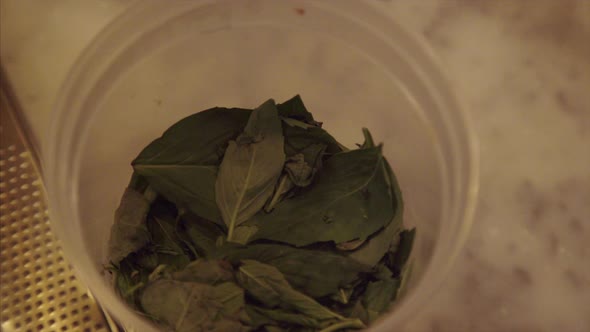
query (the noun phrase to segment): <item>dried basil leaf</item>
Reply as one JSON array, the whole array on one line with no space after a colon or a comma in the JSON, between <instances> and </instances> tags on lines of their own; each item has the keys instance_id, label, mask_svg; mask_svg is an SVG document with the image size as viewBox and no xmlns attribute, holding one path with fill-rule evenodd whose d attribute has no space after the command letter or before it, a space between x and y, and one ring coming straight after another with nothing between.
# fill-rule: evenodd
<instances>
[{"instance_id":1,"label":"dried basil leaf","mask_svg":"<svg viewBox=\"0 0 590 332\"><path fill-rule=\"evenodd\" d=\"M315 169L310 166L305 160L305 155L299 153L289 158L285 164L285 170L289 177L292 183L300 187L305 187L311 184L312 178L315 173ZM322 158L317 158L320 160Z\"/></svg>"},{"instance_id":2,"label":"dried basil leaf","mask_svg":"<svg viewBox=\"0 0 590 332\"><path fill-rule=\"evenodd\" d=\"M149 242L149 235L146 225L146 220L150 207L151 202L141 193L131 188L127 188L124 193L120 204L115 213L115 220L111 230L109 242L109 261L117 265L121 260L131 253L138 250Z\"/></svg>"},{"instance_id":3,"label":"dried basil leaf","mask_svg":"<svg viewBox=\"0 0 590 332\"><path fill-rule=\"evenodd\" d=\"M243 290L234 284L229 282L214 286L199 283L160 279L146 286L141 297L141 306L148 314L165 324L176 332L209 331L223 332L228 331L247 331L248 329L242 322L245 307Z\"/></svg>"}]
</instances>

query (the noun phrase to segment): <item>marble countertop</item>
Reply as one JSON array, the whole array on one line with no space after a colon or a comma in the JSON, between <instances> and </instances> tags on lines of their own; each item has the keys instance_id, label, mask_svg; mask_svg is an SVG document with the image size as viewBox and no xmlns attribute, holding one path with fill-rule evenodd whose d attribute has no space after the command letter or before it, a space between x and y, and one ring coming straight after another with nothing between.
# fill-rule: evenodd
<instances>
[{"instance_id":1,"label":"marble countertop","mask_svg":"<svg viewBox=\"0 0 590 332\"><path fill-rule=\"evenodd\" d=\"M466 102L480 140L481 158L481 188L474 225L465 247L443 287L417 317L409 331L590 331L590 246L585 245L590 238L590 81L590 1L584 0L420 0L395 0L386 2L396 19L423 35L439 55L451 80ZM80 1L76 0L0 0L0 56L23 108L37 144L44 135L57 90L78 53L103 26L124 9L129 2L121 0Z\"/></svg>"}]
</instances>

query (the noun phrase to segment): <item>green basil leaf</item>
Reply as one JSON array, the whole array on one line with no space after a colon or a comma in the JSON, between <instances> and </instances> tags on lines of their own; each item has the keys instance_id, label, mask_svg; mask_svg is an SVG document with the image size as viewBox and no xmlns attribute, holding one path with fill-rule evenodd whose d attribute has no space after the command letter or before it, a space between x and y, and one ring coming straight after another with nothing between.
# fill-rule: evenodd
<instances>
[{"instance_id":1,"label":"green basil leaf","mask_svg":"<svg viewBox=\"0 0 590 332\"><path fill-rule=\"evenodd\" d=\"M264 315L258 312L257 307L254 305L247 303L245 309L246 313L248 317L248 324L253 330L258 331L262 327L266 325L272 324L276 324L276 322Z\"/></svg>"},{"instance_id":2,"label":"green basil leaf","mask_svg":"<svg viewBox=\"0 0 590 332\"><path fill-rule=\"evenodd\" d=\"M395 212L393 220L382 230L369 239L358 249L348 255L359 262L372 266L376 265L387 252L399 242L399 235L403 228L403 201L400 189L398 183L388 162L385 158L383 164L385 178L390 187L389 196L392 201L392 205Z\"/></svg>"},{"instance_id":3,"label":"green basil leaf","mask_svg":"<svg viewBox=\"0 0 590 332\"><path fill-rule=\"evenodd\" d=\"M132 163L133 167L142 166L147 168L151 165L155 166L160 165L203 165L218 166L221 161L222 152L226 147L229 140L234 139L242 132L250 116L251 110L235 108L221 108L215 107L194 114L182 119L165 131L161 137L155 140L142 150ZM160 175L166 175L163 169Z\"/></svg>"},{"instance_id":4,"label":"green basil leaf","mask_svg":"<svg viewBox=\"0 0 590 332\"><path fill-rule=\"evenodd\" d=\"M358 249L361 246L368 241L364 240L356 239L357 240L352 240L347 242L343 242L336 245L336 248L339 250L346 251L350 251Z\"/></svg>"},{"instance_id":5,"label":"green basil leaf","mask_svg":"<svg viewBox=\"0 0 590 332\"><path fill-rule=\"evenodd\" d=\"M293 127L298 127L303 129L307 129L312 128L317 126L315 125L309 124L305 122L291 118L287 117L281 117L281 120L286 124Z\"/></svg>"},{"instance_id":6,"label":"green basil leaf","mask_svg":"<svg viewBox=\"0 0 590 332\"><path fill-rule=\"evenodd\" d=\"M176 208L170 202L159 200L152 205L146 224L150 234L150 245L159 253L174 255L184 255L183 242L178 233L177 229L179 220L177 215Z\"/></svg>"},{"instance_id":7,"label":"green basil leaf","mask_svg":"<svg viewBox=\"0 0 590 332\"><path fill-rule=\"evenodd\" d=\"M141 305L145 312L168 326L175 332L210 331L222 332L229 331L248 331L247 327L241 322L244 312L245 304L243 290L233 283L225 283L215 286L191 282L161 279L147 285L141 296Z\"/></svg>"},{"instance_id":8,"label":"green basil leaf","mask_svg":"<svg viewBox=\"0 0 590 332\"><path fill-rule=\"evenodd\" d=\"M360 273L371 271L371 267L364 265L344 256L328 252L293 248L288 246L273 244L252 244L247 246L227 246L219 250L217 258L223 258L235 263L241 260L255 260L272 266L278 269L279 271L294 288L316 298L326 296L338 292L340 288L347 286L357 279Z\"/></svg>"},{"instance_id":9,"label":"green basil leaf","mask_svg":"<svg viewBox=\"0 0 590 332\"><path fill-rule=\"evenodd\" d=\"M305 160L305 156L300 153L289 158L285 164L285 170L293 184L300 187L305 187L312 183L313 175L316 173L316 168L312 168ZM322 158L318 157L319 162L321 165L321 159Z\"/></svg>"},{"instance_id":10,"label":"green basil leaf","mask_svg":"<svg viewBox=\"0 0 590 332\"><path fill-rule=\"evenodd\" d=\"M235 138L244 129L251 111L239 109L213 108L192 115L183 119L165 131L163 135L147 146L132 163L135 171L146 178L150 184L155 190L180 207L184 207L207 219L218 222L222 222L215 200L215 184L218 166L228 141Z\"/></svg>"},{"instance_id":11,"label":"green basil leaf","mask_svg":"<svg viewBox=\"0 0 590 332\"><path fill-rule=\"evenodd\" d=\"M269 212L273 210L275 205L277 204L288 195L295 186L295 185L291 179L290 175L286 174L282 174L278 181L274 191L273 195L270 200L266 203L264 207L264 211ZM255 231L248 235L253 235L257 231L257 227L251 227ZM248 238L245 238L243 242L237 242L243 244L247 243ZM240 226L243 227L244 225Z\"/></svg>"},{"instance_id":12,"label":"green basil leaf","mask_svg":"<svg viewBox=\"0 0 590 332\"><path fill-rule=\"evenodd\" d=\"M281 117L294 119L308 124L316 125L317 123L314 119L312 114L307 110L300 96L297 95L292 98L276 106Z\"/></svg>"},{"instance_id":13,"label":"green basil leaf","mask_svg":"<svg viewBox=\"0 0 590 332\"><path fill-rule=\"evenodd\" d=\"M219 238L225 236L225 234L219 225L190 213L181 215L180 232L185 241L189 241L201 257L207 257L217 249L216 243Z\"/></svg>"},{"instance_id":14,"label":"green basil leaf","mask_svg":"<svg viewBox=\"0 0 590 332\"><path fill-rule=\"evenodd\" d=\"M392 302L395 298L400 285L400 279L391 279L381 280L369 283L365 292L362 302L367 311L368 321L372 322L378 318L382 314L389 309Z\"/></svg>"},{"instance_id":15,"label":"green basil leaf","mask_svg":"<svg viewBox=\"0 0 590 332\"><path fill-rule=\"evenodd\" d=\"M353 307L350 313L349 317L359 319L366 324L370 323L369 322L369 319L368 314L366 309L363 305L361 300L358 300Z\"/></svg>"},{"instance_id":16,"label":"green basil leaf","mask_svg":"<svg viewBox=\"0 0 590 332\"><path fill-rule=\"evenodd\" d=\"M127 188L124 193L120 204L115 213L115 220L111 230L109 242L109 261L117 265L121 260L131 253L138 250L149 242L149 234L146 227L146 220L150 207L151 202L141 193L131 188Z\"/></svg>"},{"instance_id":17,"label":"green basil leaf","mask_svg":"<svg viewBox=\"0 0 590 332\"><path fill-rule=\"evenodd\" d=\"M243 224L235 228L234 235L232 241L233 243L240 244L246 244L252 236L256 233L258 229L257 226L253 225L247 225Z\"/></svg>"},{"instance_id":18,"label":"green basil leaf","mask_svg":"<svg viewBox=\"0 0 590 332\"><path fill-rule=\"evenodd\" d=\"M242 260L243 264L239 267L237 277L239 284L249 293L268 307L275 307L279 306L284 309L296 311L314 319L320 320L344 319L343 317L323 306L310 297L293 289L278 269L270 265L261 263L253 260Z\"/></svg>"},{"instance_id":19,"label":"green basil leaf","mask_svg":"<svg viewBox=\"0 0 590 332\"><path fill-rule=\"evenodd\" d=\"M250 310L256 312L256 314L263 316L267 318L269 322L263 325L271 324L282 323L292 324L309 327L319 328L323 325L315 319L299 313L296 313L281 309L268 309L260 307L251 306Z\"/></svg>"},{"instance_id":20,"label":"green basil leaf","mask_svg":"<svg viewBox=\"0 0 590 332\"><path fill-rule=\"evenodd\" d=\"M172 274L172 278L175 280L182 281L206 283L211 285L215 285L224 282L231 281L233 278L232 266L227 262L219 260L213 260L199 259L189 263L183 269Z\"/></svg>"},{"instance_id":21,"label":"green basil leaf","mask_svg":"<svg viewBox=\"0 0 590 332\"><path fill-rule=\"evenodd\" d=\"M283 125L283 131L285 139L285 153L287 157L290 157L300 153L304 154L306 162L310 165L315 165L316 163L318 151L324 152L329 156L343 151L341 145L328 133L324 130L318 127L313 127L305 129L288 125Z\"/></svg>"},{"instance_id":22,"label":"green basil leaf","mask_svg":"<svg viewBox=\"0 0 590 332\"><path fill-rule=\"evenodd\" d=\"M370 132L367 128L362 128L363 133L365 140L365 141L361 146L362 149L371 148L375 147L376 146Z\"/></svg>"},{"instance_id":23,"label":"green basil leaf","mask_svg":"<svg viewBox=\"0 0 590 332\"><path fill-rule=\"evenodd\" d=\"M385 262L386 266L397 275L399 275L406 265L408 261L413 245L415 237L416 231L415 227L410 230L405 230L400 233L399 244L396 248L392 248Z\"/></svg>"},{"instance_id":24,"label":"green basil leaf","mask_svg":"<svg viewBox=\"0 0 590 332\"><path fill-rule=\"evenodd\" d=\"M250 222L258 226L258 231L251 240L262 239L284 242L297 246L302 246L314 243L331 241L340 243L358 239L363 240L391 222L394 214L388 187L384 179L382 168L383 159L380 148L370 148L335 154L326 162L321 172L317 174L314 186L294 197L283 201L270 213L259 213Z\"/></svg>"},{"instance_id":25,"label":"green basil leaf","mask_svg":"<svg viewBox=\"0 0 590 332\"><path fill-rule=\"evenodd\" d=\"M158 192L180 208L185 208L209 220L222 224L221 217L215 201L215 185L218 169L216 166L198 165L152 165L147 166L137 165L134 170L143 175Z\"/></svg>"},{"instance_id":26,"label":"green basil leaf","mask_svg":"<svg viewBox=\"0 0 590 332\"><path fill-rule=\"evenodd\" d=\"M216 201L224 221L228 228L228 241L232 241L234 229L259 211L273 193L277 181L281 173L285 159L282 129L274 100L269 100L252 112L242 135L235 141L230 141L219 169L219 174L215 186Z\"/></svg>"}]
</instances>

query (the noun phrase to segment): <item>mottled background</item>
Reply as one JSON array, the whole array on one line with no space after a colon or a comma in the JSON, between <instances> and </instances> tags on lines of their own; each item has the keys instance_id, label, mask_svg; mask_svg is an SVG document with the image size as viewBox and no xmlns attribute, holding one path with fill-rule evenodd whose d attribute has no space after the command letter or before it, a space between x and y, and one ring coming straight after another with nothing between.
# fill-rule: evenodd
<instances>
[{"instance_id":1,"label":"mottled background","mask_svg":"<svg viewBox=\"0 0 590 332\"><path fill-rule=\"evenodd\" d=\"M463 98L479 135L481 154L481 189L474 225L466 246L443 287L406 330L413 331L590 331L590 212L590 0L384 0L395 18L426 38L438 55L456 89ZM124 9L128 1L106 0L83 1L73 0L0 0L0 54L38 142L46 130L51 105L68 68L85 44L110 20Z\"/></svg>"}]
</instances>

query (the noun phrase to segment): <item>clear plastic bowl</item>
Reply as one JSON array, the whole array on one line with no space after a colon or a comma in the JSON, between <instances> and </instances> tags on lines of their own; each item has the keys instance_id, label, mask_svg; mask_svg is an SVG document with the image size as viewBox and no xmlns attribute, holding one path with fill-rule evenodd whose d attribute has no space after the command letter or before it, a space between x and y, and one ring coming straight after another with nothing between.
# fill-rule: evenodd
<instances>
[{"instance_id":1,"label":"clear plastic bowl","mask_svg":"<svg viewBox=\"0 0 590 332\"><path fill-rule=\"evenodd\" d=\"M130 162L144 146L175 122L191 113L215 106L255 107L268 98L283 101L299 93L308 107L333 135L349 146L362 141L361 127L369 127L377 141L384 142L384 151L398 177L405 200L405 224L417 227L417 241L412 256L413 272L404 295L391 312L372 327L376 331L391 331L404 325L425 303L437 288L462 244L473 214L477 185L477 161L473 135L466 116L429 51L417 38L401 28L380 4L353 0L329 1L141 1L104 29L80 56L62 88L55 110L51 132L44 147L44 168L54 231L60 239L66 256L99 302L127 328L138 331L154 331L155 326L129 309L116 295L104 270L107 242L114 213L131 173Z\"/></svg>"}]
</instances>

